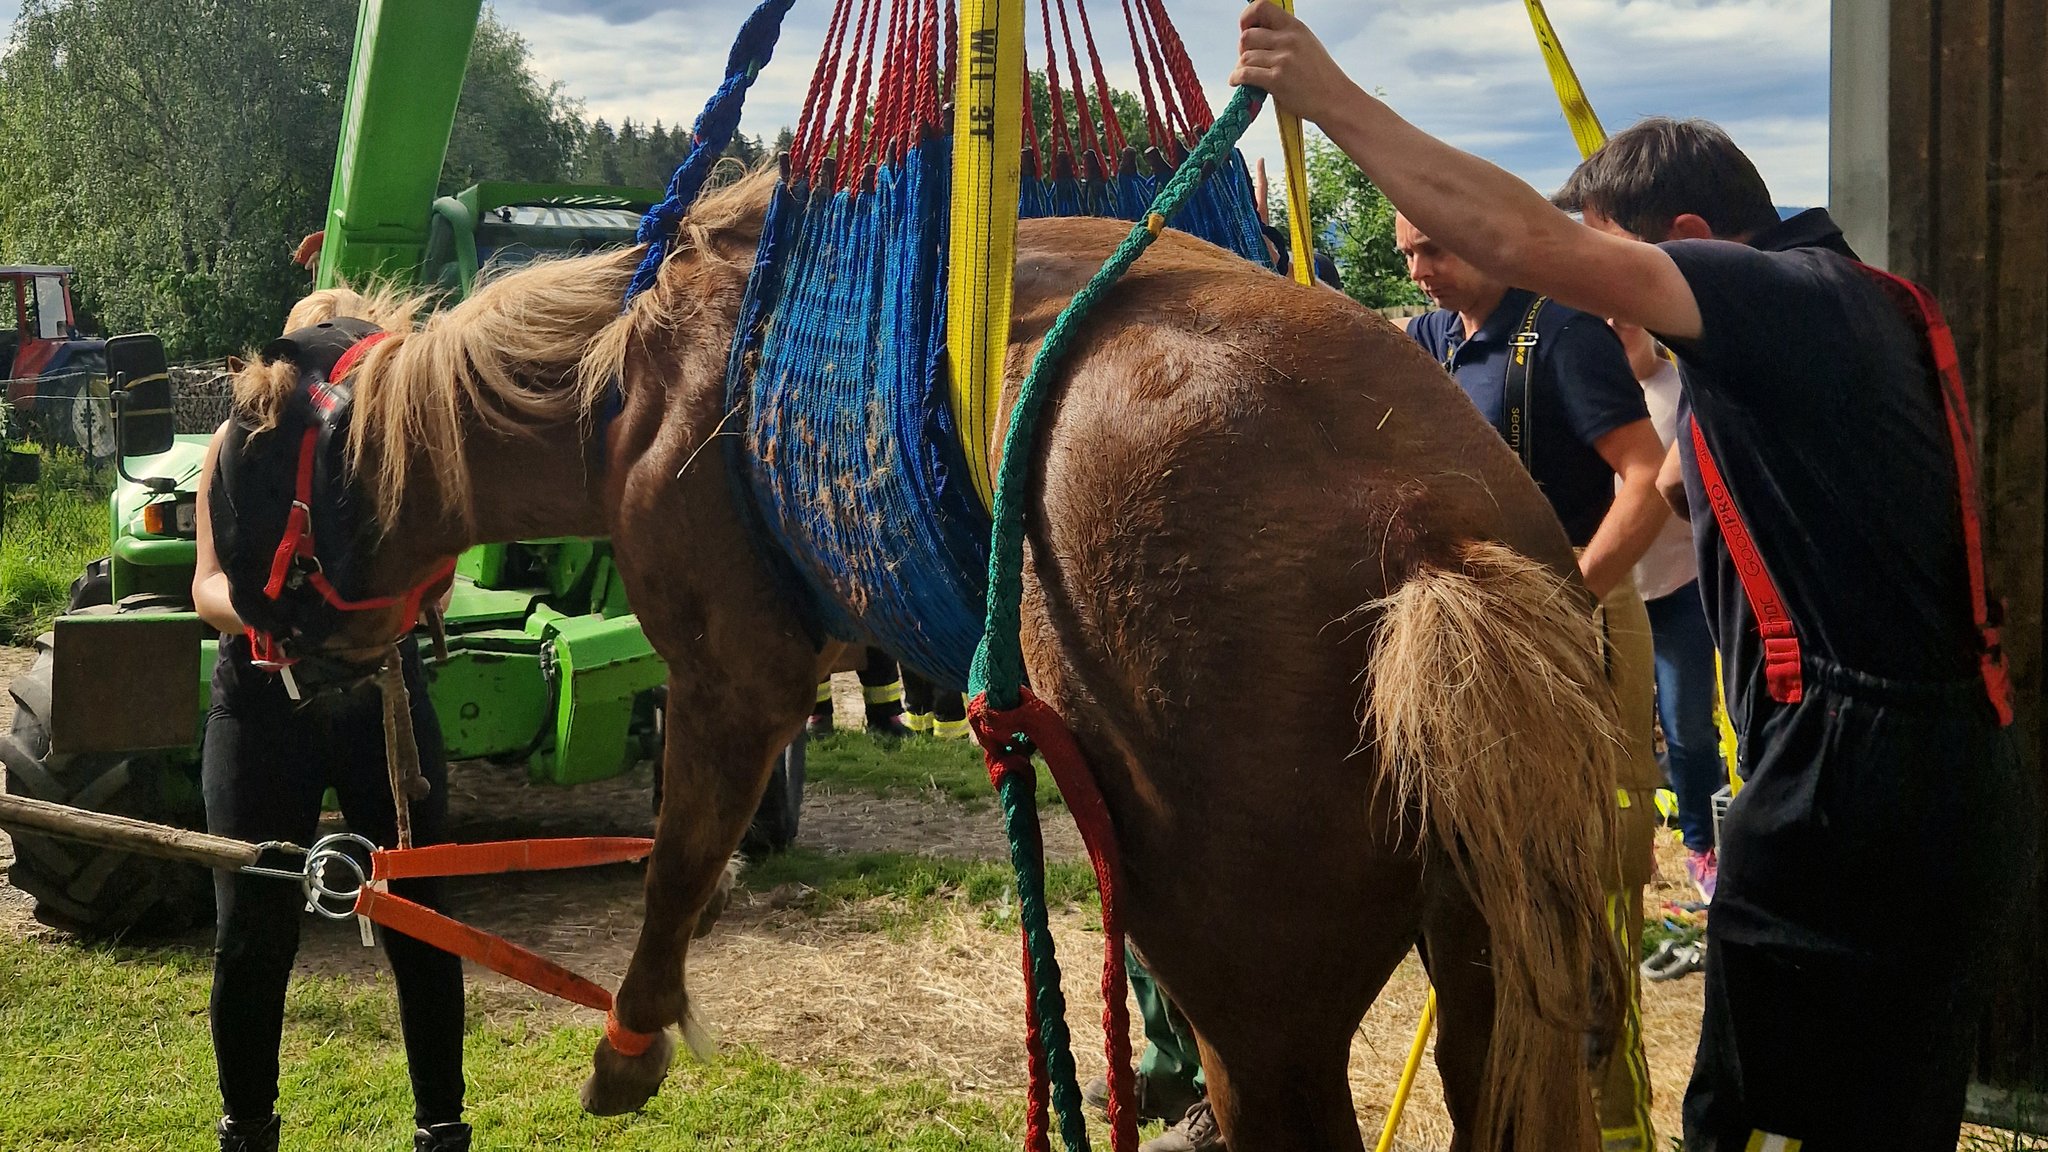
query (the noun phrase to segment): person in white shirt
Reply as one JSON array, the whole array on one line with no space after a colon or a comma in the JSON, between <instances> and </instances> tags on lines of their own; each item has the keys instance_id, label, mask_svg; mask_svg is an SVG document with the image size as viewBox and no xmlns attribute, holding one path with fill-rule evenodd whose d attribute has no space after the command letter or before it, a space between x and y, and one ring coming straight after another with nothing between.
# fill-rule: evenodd
<instances>
[{"instance_id":1,"label":"person in white shirt","mask_svg":"<svg viewBox=\"0 0 2048 1152\"><path fill-rule=\"evenodd\" d=\"M1714 720L1716 659L1700 591L1690 521L1672 517L1636 566L1634 579L1647 607L1653 635L1657 708L1668 751L1666 773L1678 800L1680 833L1687 850L1687 871L1707 901L1712 899L1718 867L1712 824L1712 798L1725 779ZM1676 363L1659 355L1653 340L1641 327L1614 322L1641 388L1654 427L1667 451L1676 435L1680 389Z\"/></svg>"}]
</instances>

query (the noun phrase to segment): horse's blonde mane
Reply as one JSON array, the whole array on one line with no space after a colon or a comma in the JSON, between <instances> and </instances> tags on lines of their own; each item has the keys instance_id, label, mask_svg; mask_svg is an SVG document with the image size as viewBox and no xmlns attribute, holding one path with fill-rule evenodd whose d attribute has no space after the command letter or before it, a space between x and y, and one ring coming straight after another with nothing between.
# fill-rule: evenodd
<instances>
[{"instance_id":1,"label":"horse's blonde mane","mask_svg":"<svg viewBox=\"0 0 2048 1152\"><path fill-rule=\"evenodd\" d=\"M579 390L587 407L594 404L615 382L623 379L626 358L637 336L651 330L677 330L697 319L703 303L695 294L674 290L667 276L652 289L643 293L590 343L579 368ZM715 238L732 233L751 219L755 227L765 215L766 202L779 176L770 163L747 172L731 183L701 196L681 223L666 259L671 262L687 254L694 262L734 266L750 263L755 251L750 244L739 255L723 252Z\"/></svg>"},{"instance_id":2,"label":"horse's blonde mane","mask_svg":"<svg viewBox=\"0 0 2048 1152\"><path fill-rule=\"evenodd\" d=\"M395 334L370 350L351 373L355 404L348 465L374 491L379 524L395 524L415 467L428 466L445 502L465 523L473 522L473 494L465 447L466 421L475 420L494 431L515 433L587 418L621 375L629 340L648 323L672 321L680 310L660 288L644 293L622 314L623 293L646 249L636 246L587 256L545 260L486 278L468 299L453 308L418 319L428 298L379 289L364 295L344 288L315 292L294 308L288 327L300 327L339 315L366 319ZM711 236L759 216L776 172L764 166L701 196L681 225L668 255L712 250ZM298 378L291 364L264 365L253 360L235 380L236 406L259 428L273 427Z\"/></svg>"},{"instance_id":3,"label":"horse's blonde mane","mask_svg":"<svg viewBox=\"0 0 2048 1152\"><path fill-rule=\"evenodd\" d=\"M299 301L289 313L282 330L288 333L339 318L361 319L393 333L409 331L431 298L424 293L407 293L388 283L378 283L361 292L347 285L315 291ZM234 405L259 432L277 426L285 403L298 384L297 366L286 360L265 364L254 350L244 357L246 363L233 378Z\"/></svg>"}]
</instances>

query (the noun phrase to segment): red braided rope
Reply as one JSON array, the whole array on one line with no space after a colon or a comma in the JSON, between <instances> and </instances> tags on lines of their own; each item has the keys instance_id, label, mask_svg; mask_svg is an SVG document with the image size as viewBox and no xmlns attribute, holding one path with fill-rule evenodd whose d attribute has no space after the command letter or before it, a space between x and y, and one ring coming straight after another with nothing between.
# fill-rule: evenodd
<instances>
[{"instance_id":1,"label":"red braided rope","mask_svg":"<svg viewBox=\"0 0 2048 1152\"><path fill-rule=\"evenodd\" d=\"M825 135L826 146L812 162L820 172L829 152L836 152L839 166L844 167L849 161L844 145L847 115L853 100L853 87L856 80L860 61L859 49L872 11L872 4L863 2L854 26L851 39L853 55L845 62L832 124ZM835 57L835 67L840 61Z\"/></svg>"},{"instance_id":2,"label":"red braided rope","mask_svg":"<svg viewBox=\"0 0 2048 1152\"><path fill-rule=\"evenodd\" d=\"M847 19L852 7L852 0L837 0L821 51L820 64L814 71L791 149L791 167L814 182L825 148L821 135L829 115L831 91L836 79Z\"/></svg>"},{"instance_id":3,"label":"red braided rope","mask_svg":"<svg viewBox=\"0 0 2048 1152\"><path fill-rule=\"evenodd\" d=\"M937 131L940 119L940 101L939 20L937 0L926 0L920 24L919 67L918 81L920 94L916 126L918 130L911 140L913 146L924 132Z\"/></svg>"},{"instance_id":4,"label":"red braided rope","mask_svg":"<svg viewBox=\"0 0 2048 1152\"><path fill-rule=\"evenodd\" d=\"M864 153L868 163L878 164L886 162L899 138L902 103L915 90L901 83L888 83L889 75L885 72L884 83L877 99L873 132ZM915 60L909 55L905 35L905 16L909 0L890 0L888 31L884 39L884 60L909 62L914 76Z\"/></svg>"},{"instance_id":5,"label":"red braided rope","mask_svg":"<svg viewBox=\"0 0 2048 1152\"><path fill-rule=\"evenodd\" d=\"M1047 83L1052 123L1049 144L1056 155L1072 156L1074 149L1066 127L1066 119L1061 87L1057 54L1052 36L1052 22L1047 0L1040 0L1042 27L1047 55L1045 73Z\"/></svg>"},{"instance_id":6,"label":"red braided rope","mask_svg":"<svg viewBox=\"0 0 2048 1152\"><path fill-rule=\"evenodd\" d=\"M945 67L945 74L941 92L942 104L950 103L955 99L959 61L958 33L954 6L949 0L945 0L940 5L944 25L943 32L943 59Z\"/></svg>"},{"instance_id":7,"label":"red braided rope","mask_svg":"<svg viewBox=\"0 0 2048 1152\"><path fill-rule=\"evenodd\" d=\"M1120 864L1114 824L1101 790L1082 750L1057 712L1026 689L1020 689L1018 707L1001 711L990 710L985 693L969 704L970 722L982 747L993 779L1010 772L1034 772L1029 753L1034 748L1050 770L1082 836L1101 894L1103 934L1103 1022L1110 1089L1109 1114L1115 1152L1134 1152L1137 1146L1137 1113L1131 1060L1123 927L1117 879ZM1039 1025L1034 1009L1027 1009L1027 1040L1032 1056L1032 1124L1042 1124L1042 1099L1047 1093ZM1037 1004L1026 948L1027 1005ZM1023 733L1032 747L1011 751L1013 733Z\"/></svg>"},{"instance_id":8,"label":"red braided rope","mask_svg":"<svg viewBox=\"0 0 2048 1152\"><path fill-rule=\"evenodd\" d=\"M1035 177L1042 175L1044 167L1039 155L1040 148L1039 127L1037 123L1033 101L1027 57L1021 78L1022 94L1022 110L1024 125L1023 146L1029 152L1034 171L1027 174Z\"/></svg>"},{"instance_id":9,"label":"red braided rope","mask_svg":"<svg viewBox=\"0 0 2048 1152\"><path fill-rule=\"evenodd\" d=\"M1069 75L1075 103L1081 150L1100 155L1101 149L1094 123L1094 115L1088 104L1085 83L1068 21L1066 0L1053 0L1058 14L1062 39L1069 69ZM1057 63L1049 62L1049 66L1056 67Z\"/></svg>"},{"instance_id":10,"label":"red braided rope","mask_svg":"<svg viewBox=\"0 0 2048 1152\"><path fill-rule=\"evenodd\" d=\"M1028 1152L1050 1152L1050 1077L1040 1019L1037 1010L1037 989L1028 940L1021 949L1025 985L1027 1073L1027 1123L1025 1146Z\"/></svg>"},{"instance_id":11,"label":"red braided rope","mask_svg":"<svg viewBox=\"0 0 2048 1152\"><path fill-rule=\"evenodd\" d=\"M1190 128L1197 137L1214 124L1214 116L1200 83L1198 74L1175 27L1165 11L1163 0L1141 0L1153 9L1154 24L1179 92L1179 97L1187 114Z\"/></svg>"},{"instance_id":12,"label":"red braided rope","mask_svg":"<svg viewBox=\"0 0 2048 1152\"><path fill-rule=\"evenodd\" d=\"M1166 139L1154 142L1163 150L1171 143L1189 131L1188 119L1179 104L1170 71L1160 46L1153 7L1147 0L1136 0L1139 22L1143 27L1147 50L1160 82L1160 93L1168 131Z\"/></svg>"},{"instance_id":13,"label":"red braided rope","mask_svg":"<svg viewBox=\"0 0 2048 1152\"><path fill-rule=\"evenodd\" d=\"M864 21L865 41L856 45L861 64L858 93L851 108L852 120L841 143L838 187L842 190L853 190L861 185L866 157L867 117L865 112L870 106L876 41L882 24L882 13L878 2L874 7L874 19Z\"/></svg>"}]
</instances>

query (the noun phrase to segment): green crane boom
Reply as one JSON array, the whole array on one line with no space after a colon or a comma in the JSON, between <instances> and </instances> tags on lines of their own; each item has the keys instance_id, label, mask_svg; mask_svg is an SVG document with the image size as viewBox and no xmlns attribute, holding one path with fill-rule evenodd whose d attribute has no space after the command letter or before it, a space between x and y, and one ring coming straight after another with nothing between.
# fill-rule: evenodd
<instances>
[{"instance_id":1,"label":"green crane boom","mask_svg":"<svg viewBox=\"0 0 2048 1152\"><path fill-rule=\"evenodd\" d=\"M410 279L421 266L429 236L434 202L482 0L362 0L317 282L323 289L343 280L363 281L374 275Z\"/></svg>"}]
</instances>

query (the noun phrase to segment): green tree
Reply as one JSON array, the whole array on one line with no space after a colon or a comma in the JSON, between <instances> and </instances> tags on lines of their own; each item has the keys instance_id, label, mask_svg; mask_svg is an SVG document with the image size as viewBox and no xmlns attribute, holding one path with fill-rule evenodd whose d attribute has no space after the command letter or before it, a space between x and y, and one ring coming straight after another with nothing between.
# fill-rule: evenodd
<instances>
[{"instance_id":1,"label":"green tree","mask_svg":"<svg viewBox=\"0 0 2048 1152\"><path fill-rule=\"evenodd\" d=\"M1142 101L1134 94L1113 87L1109 89L1111 106L1125 135L1133 146L1142 150L1150 143ZM1033 120L1038 127L1039 138L1036 144L1040 156L1051 156L1054 150L1053 117L1049 86L1044 70L1034 70L1029 73ZM1062 85L1062 110L1069 139L1079 148L1081 108L1077 106L1072 88ZM1091 82L1087 96L1087 108L1091 124L1101 131L1100 100ZM1116 158L1104 157L1113 166Z\"/></svg>"},{"instance_id":2,"label":"green tree","mask_svg":"<svg viewBox=\"0 0 2048 1152\"><path fill-rule=\"evenodd\" d=\"M544 81L530 69L530 46L486 8L478 24L468 60L460 99L440 182L441 192L450 194L485 179L553 182L567 179L584 129L579 106L563 95L559 82Z\"/></svg>"},{"instance_id":3,"label":"green tree","mask_svg":"<svg viewBox=\"0 0 2048 1152\"><path fill-rule=\"evenodd\" d=\"M308 281L288 260L294 242L323 225L355 29L356 0L26 0L0 59L0 259L73 264L80 304L114 330L154 329L176 358L201 358L238 350L270 338ZM449 151L448 187L478 176L542 180L559 178L583 129L575 109L528 71L524 43L489 15L481 20Z\"/></svg>"},{"instance_id":4,"label":"green tree","mask_svg":"<svg viewBox=\"0 0 2048 1152\"><path fill-rule=\"evenodd\" d=\"M1407 277L1405 263L1394 245L1394 207L1350 158L1320 134L1309 132L1306 141L1310 210L1318 249L1327 252L1337 263L1345 292L1368 307L1381 308L1427 304L1427 297ZM1276 190L1272 211L1275 227L1287 232L1287 208Z\"/></svg>"}]
</instances>

